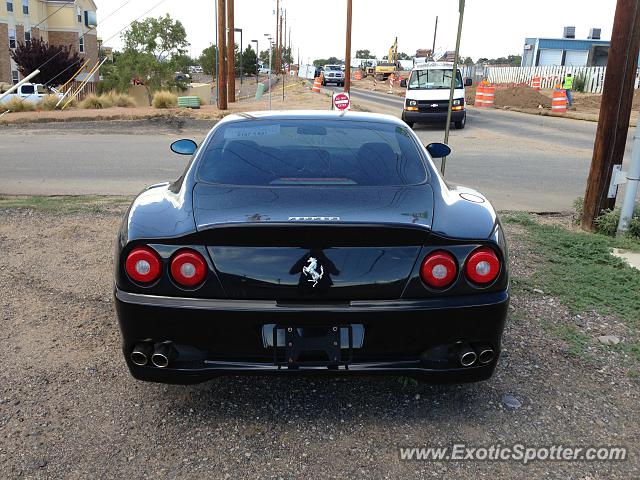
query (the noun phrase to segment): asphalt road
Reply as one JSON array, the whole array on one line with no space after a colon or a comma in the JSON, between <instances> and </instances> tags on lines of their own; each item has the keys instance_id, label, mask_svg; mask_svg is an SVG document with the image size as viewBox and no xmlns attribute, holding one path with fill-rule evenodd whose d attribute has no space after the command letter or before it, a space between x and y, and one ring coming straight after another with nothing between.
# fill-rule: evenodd
<instances>
[{"instance_id":1,"label":"asphalt road","mask_svg":"<svg viewBox=\"0 0 640 480\"><path fill-rule=\"evenodd\" d=\"M188 137L201 141L211 123L192 121L187 124L166 124L135 122L44 124L40 126L0 127L0 194L86 194L133 195L149 184L176 178L184 168L187 160L169 152L169 144L177 138ZM466 129L451 131L450 143L454 153L446 160L446 181L472 186L487 195L498 209L538 211L567 211L576 197L583 195L590 162L596 127L596 123L494 110L470 110ZM372 93L353 89L353 100L371 111L399 115L403 100L388 95ZM443 140L444 128L418 125L415 131L425 144ZM630 156L632 136L630 131L626 158Z\"/></svg>"}]
</instances>

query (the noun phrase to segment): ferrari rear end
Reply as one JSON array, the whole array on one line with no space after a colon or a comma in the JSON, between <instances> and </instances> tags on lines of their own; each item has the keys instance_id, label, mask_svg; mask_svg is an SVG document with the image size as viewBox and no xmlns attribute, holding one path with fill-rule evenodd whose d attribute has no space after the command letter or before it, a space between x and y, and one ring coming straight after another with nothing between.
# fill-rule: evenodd
<instances>
[{"instance_id":1,"label":"ferrari rear end","mask_svg":"<svg viewBox=\"0 0 640 480\"><path fill-rule=\"evenodd\" d=\"M195 154L185 176L173 185L160 185L143 192L130 208L119 235L116 252L115 296L125 358L133 376L142 380L173 383L196 383L224 374L399 374L437 382L468 382L490 378L497 364L508 303L508 266L505 241L496 215L483 197L470 191L449 189L437 175L426 151L404 125L384 117L308 117L301 114L224 120ZM339 141L346 132L351 143Z\"/></svg>"}]
</instances>

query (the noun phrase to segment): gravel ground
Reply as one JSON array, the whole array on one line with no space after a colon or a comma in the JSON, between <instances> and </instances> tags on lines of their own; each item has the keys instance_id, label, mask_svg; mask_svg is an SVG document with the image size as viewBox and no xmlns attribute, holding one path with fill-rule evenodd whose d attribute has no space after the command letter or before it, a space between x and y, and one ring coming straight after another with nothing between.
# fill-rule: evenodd
<instances>
[{"instance_id":1,"label":"gravel ground","mask_svg":"<svg viewBox=\"0 0 640 480\"><path fill-rule=\"evenodd\" d=\"M571 314L555 299L540 293L515 291L504 342L505 350L493 379L478 384L449 386L403 383L394 378L335 379L230 377L195 386L170 386L137 382L129 375L121 355L112 297L112 247L122 212L64 214L5 209L0 212L0 300L2 327L0 334L0 478L389 478L516 479L555 478L588 480L640 478L638 454L640 389L637 378L628 377L614 351L587 360L570 357L567 345L542 328L540 318L557 323L573 321ZM515 462L443 462L399 461L399 446L449 446L454 443L478 446L522 444L530 446L567 445L581 446L618 445L629 447L628 460L621 462L536 462L526 465ZM507 226L515 278L527 277L538 261L525 251L519 226ZM510 394L517 398L507 407L503 396Z\"/></svg>"}]
</instances>

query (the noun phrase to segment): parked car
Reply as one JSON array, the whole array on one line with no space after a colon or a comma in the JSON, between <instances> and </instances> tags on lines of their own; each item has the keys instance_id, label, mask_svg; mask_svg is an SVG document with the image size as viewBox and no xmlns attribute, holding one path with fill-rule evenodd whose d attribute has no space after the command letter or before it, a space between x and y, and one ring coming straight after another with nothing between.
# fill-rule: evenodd
<instances>
[{"instance_id":1,"label":"parked car","mask_svg":"<svg viewBox=\"0 0 640 480\"><path fill-rule=\"evenodd\" d=\"M319 111L286 111L231 114L216 124L199 147L190 138L173 142L171 150L190 157L186 171L176 181L153 185L139 195L126 212L117 237L115 257L115 304L121 333L123 353L132 375L140 380L174 383L197 383L220 375L253 374L396 374L443 382L479 381L491 377L498 360L509 299L507 250L502 225L488 200L475 190L445 183L431 159L450 155L450 148L438 142L424 146L414 132L396 117L366 113Z\"/></svg>"},{"instance_id":2,"label":"parked car","mask_svg":"<svg viewBox=\"0 0 640 480\"><path fill-rule=\"evenodd\" d=\"M270 69L268 67L261 65L260 66L258 72L259 74L263 74L267 75L270 73Z\"/></svg>"},{"instance_id":3,"label":"parked car","mask_svg":"<svg viewBox=\"0 0 640 480\"><path fill-rule=\"evenodd\" d=\"M38 103L44 99L48 95L55 95L62 99L63 94L52 88L47 87L42 84L24 83L13 92L5 96L0 102L0 104L8 103L13 99L17 98L27 103L34 104Z\"/></svg>"}]
</instances>

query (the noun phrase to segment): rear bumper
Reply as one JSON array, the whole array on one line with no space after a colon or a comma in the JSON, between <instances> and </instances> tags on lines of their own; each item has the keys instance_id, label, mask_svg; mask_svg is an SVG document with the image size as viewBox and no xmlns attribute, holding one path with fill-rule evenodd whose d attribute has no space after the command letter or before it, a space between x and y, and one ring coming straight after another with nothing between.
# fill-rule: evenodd
<instances>
[{"instance_id":1,"label":"rear bumper","mask_svg":"<svg viewBox=\"0 0 640 480\"><path fill-rule=\"evenodd\" d=\"M405 375L440 383L480 381L491 377L496 365L509 301L508 291L471 296L423 300L362 301L330 306L281 305L270 301L239 301L162 297L129 293L116 289L116 307L123 340L123 353L132 375L141 380L185 384L202 382L220 375L253 374L298 375L355 375L386 374ZM264 346L262 332L265 324L317 327L360 324L364 326L364 341L361 348L353 349L348 364L336 366L301 366L291 368L275 363L273 347ZM134 365L129 356L134 346L143 341L155 342L172 341L179 353L177 357L167 368ZM496 356L490 363L462 368L450 351L461 342L472 345L490 345Z\"/></svg>"},{"instance_id":2,"label":"rear bumper","mask_svg":"<svg viewBox=\"0 0 640 480\"><path fill-rule=\"evenodd\" d=\"M423 123L428 124L445 123L447 119L447 112L420 112L403 110L402 116L402 120L409 123ZM454 122L462 121L466 113L466 109L461 111L451 111L451 121Z\"/></svg>"}]
</instances>

